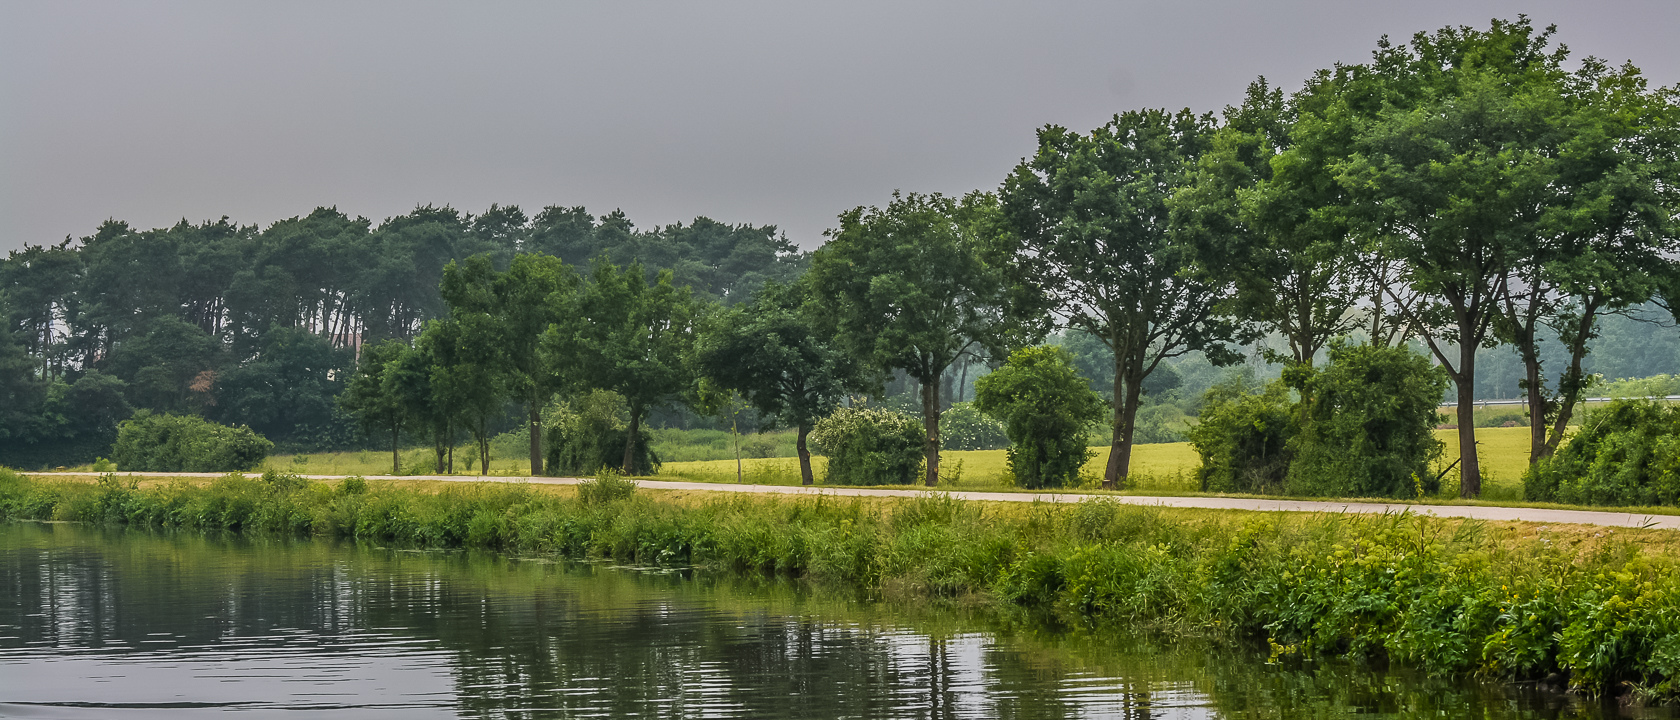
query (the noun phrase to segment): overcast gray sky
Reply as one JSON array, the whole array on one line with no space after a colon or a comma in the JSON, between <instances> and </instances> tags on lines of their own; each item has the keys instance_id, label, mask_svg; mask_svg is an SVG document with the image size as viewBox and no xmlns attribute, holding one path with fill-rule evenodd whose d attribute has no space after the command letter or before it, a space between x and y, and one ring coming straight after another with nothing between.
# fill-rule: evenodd
<instances>
[{"instance_id":1,"label":"overcast gray sky","mask_svg":"<svg viewBox=\"0 0 1680 720\"><path fill-rule=\"evenodd\" d=\"M421 2L0 2L0 251L89 233L106 217L150 227L222 217L262 225L327 204L377 221L428 202L476 213L494 202L524 206L585 205L598 215L622 207L642 228L705 215L726 222L779 225L802 246L815 247L840 210L883 202L893 189L955 193L995 185L1034 145L1034 129L1050 122L1088 131L1121 110L1146 106L1216 110L1233 103L1257 74L1292 90L1316 68L1367 59L1378 38L1526 13L1540 25L1555 23L1575 55L1634 61L1656 85L1680 83L1680 2L1356 2L1352 1L1020 3L960 2L425 3Z\"/></svg>"}]
</instances>

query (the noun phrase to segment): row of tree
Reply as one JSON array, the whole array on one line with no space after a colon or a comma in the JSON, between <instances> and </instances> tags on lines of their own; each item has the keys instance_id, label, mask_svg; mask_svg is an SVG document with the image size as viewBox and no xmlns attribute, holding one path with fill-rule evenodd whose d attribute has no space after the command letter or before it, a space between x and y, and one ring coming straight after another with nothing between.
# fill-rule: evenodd
<instances>
[{"instance_id":1,"label":"row of tree","mask_svg":"<svg viewBox=\"0 0 1680 720\"><path fill-rule=\"evenodd\" d=\"M1370 62L1321 71L1290 96L1257 81L1241 105L1226 109L1223 123L1190 113L1130 112L1085 136L1052 126L1041 131L1039 153L1019 166L999 192L1010 269L1063 324L1088 330L1115 352L1114 441L1105 482L1111 486L1126 475L1131 425L1145 379L1164 359L1197 349L1219 358L1227 343L1271 332L1287 341L1287 362L1309 366L1331 338L1357 332L1377 346L1415 340L1427 349L1457 388L1462 493L1474 497L1481 490L1473 417L1477 349L1502 343L1512 345L1524 360L1534 460L1553 452L1589 379L1581 367L1602 315L1675 295L1680 179L1680 114L1674 89L1652 90L1631 64L1616 69L1590 57L1568 71L1566 48L1549 46L1555 29L1536 31L1525 18L1480 30L1464 27L1417 34L1407 46L1381 42ZM1548 328L1568 350L1564 367L1543 367L1538 346Z\"/></svg>"},{"instance_id":2,"label":"row of tree","mask_svg":"<svg viewBox=\"0 0 1680 720\"><path fill-rule=\"evenodd\" d=\"M1040 130L1038 153L1020 164L996 193L972 193L960 201L908 194L887 206L849 211L812 261L813 318L839 345L877 369L897 369L921 381L928 431L927 480L936 482L938 378L965 349L978 344L994 358L1056 326L1084 330L1113 352L1113 436L1103 485L1116 488L1127 476L1135 421L1148 378L1168 359L1199 351L1217 362L1235 360L1230 347L1267 335L1281 337L1289 351L1271 359L1310 368L1331 339L1357 333L1375 347L1414 341L1427 350L1456 387L1462 494L1480 493L1473 410L1478 349L1509 343L1523 359L1534 461L1554 451L1590 378L1582 366L1603 315L1680 296L1680 99L1673 88L1652 90L1633 65L1614 68L1592 57L1567 70L1567 51L1522 18L1480 30L1464 27L1417 34L1407 46L1381 42L1370 62L1320 71L1289 96L1259 80L1223 117L1151 110L1125 112L1087 135L1052 126ZM1552 333L1567 350L1563 367L1544 367L1539 343Z\"/></svg>"},{"instance_id":3,"label":"row of tree","mask_svg":"<svg viewBox=\"0 0 1680 720\"><path fill-rule=\"evenodd\" d=\"M735 303L769 279L787 280L801 273L809 259L771 226L727 225L706 218L640 231L619 211L595 218L580 207L549 207L529 218L516 206L494 206L478 216L427 206L376 225L327 207L259 229L225 220L143 231L109 221L90 236L49 246L27 245L0 262L0 441L9 457L83 454L81 444L110 446L114 422L136 409L197 414L225 423L248 425L287 446L315 448L338 447L355 442L353 424L336 412L334 400L354 368L357 348L387 339L412 340L427 322L447 312L440 288L443 267L452 260L478 256L505 270L518 253L545 253L579 265L599 256L624 263L639 257L668 269L699 298Z\"/></svg>"}]
</instances>

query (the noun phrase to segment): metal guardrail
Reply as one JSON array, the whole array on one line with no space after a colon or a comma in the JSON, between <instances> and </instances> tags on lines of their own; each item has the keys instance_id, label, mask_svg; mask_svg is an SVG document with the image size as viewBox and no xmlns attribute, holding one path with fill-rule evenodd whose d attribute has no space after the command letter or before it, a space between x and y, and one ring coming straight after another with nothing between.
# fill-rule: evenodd
<instances>
[{"instance_id":1,"label":"metal guardrail","mask_svg":"<svg viewBox=\"0 0 1680 720\"><path fill-rule=\"evenodd\" d=\"M1477 407L1504 406L1517 406L1526 405L1527 399L1514 399L1510 400L1478 400L1471 404ZM1620 398L1602 397L1581 398L1578 403L1608 402ZM1654 396L1640 399L1665 400L1671 401L1680 400L1680 395L1669 395L1660 397ZM1443 403L1438 407L1457 407L1457 402Z\"/></svg>"}]
</instances>

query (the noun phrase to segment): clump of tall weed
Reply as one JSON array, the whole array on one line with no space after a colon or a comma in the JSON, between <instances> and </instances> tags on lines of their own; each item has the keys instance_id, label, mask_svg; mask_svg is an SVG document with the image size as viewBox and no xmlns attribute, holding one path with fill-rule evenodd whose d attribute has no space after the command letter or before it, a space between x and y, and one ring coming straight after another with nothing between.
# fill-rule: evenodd
<instances>
[{"instance_id":1,"label":"clump of tall weed","mask_svg":"<svg viewBox=\"0 0 1680 720\"><path fill-rule=\"evenodd\" d=\"M586 505L595 505L608 504L634 496L638 487L635 481L624 478L618 471L604 467L594 478L579 483L576 488L579 501Z\"/></svg>"}]
</instances>

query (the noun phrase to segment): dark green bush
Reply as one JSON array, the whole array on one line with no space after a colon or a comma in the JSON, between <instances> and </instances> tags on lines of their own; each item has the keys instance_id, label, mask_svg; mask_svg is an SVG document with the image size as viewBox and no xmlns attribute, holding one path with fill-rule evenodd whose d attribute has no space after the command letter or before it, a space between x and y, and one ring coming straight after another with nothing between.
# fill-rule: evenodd
<instances>
[{"instance_id":1,"label":"dark green bush","mask_svg":"<svg viewBox=\"0 0 1680 720\"><path fill-rule=\"evenodd\" d=\"M1079 470L1093 454L1087 443L1086 429L1103 415L1104 403L1090 388L1089 382L1077 374L1068 351L1054 346L1027 347L1012 353L1002 367L980 378L976 384L976 408L1004 423L1011 445L1008 451L1008 465L1017 485L1031 489L1076 485Z\"/></svg>"},{"instance_id":2,"label":"dark green bush","mask_svg":"<svg viewBox=\"0 0 1680 720\"><path fill-rule=\"evenodd\" d=\"M1422 355L1404 347L1344 346L1332 345L1328 364L1321 370L1295 369L1286 378L1300 388L1306 404L1305 419L1293 444L1293 457L1286 485L1291 494L1366 497L1410 497L1437 492L1435 477L1428 467L1443 451L1432 430L1439 421L1438 406L1449 380Z\"/></svg>"},{"instance_id":3,"label":"dark green bush","mask_svg":"<svg viewBox=\"0 0 1680 720\"><path fill-rule=\"evenodd\" d=\"M912 484L921 470L926 433L920 421L907 415L883 409L871 408L843 407L814 424L809 439L816 452L827 457L825 483L846 485Z\"/></svg>"},{"instance_id":4,"label":"dark green bush","mask_svg":"<svg viewBox=\"0 0 1680 720\"><path fill-rule=\"evenodd\" d=\"M1592 505L1672 505L1680 503L1680 407L1660 405L1652 400L1618 400L1587 415L1579 429L1552 457L1532 466L1524 477L1525 499Z\"/></svg>"},{"instance_id":5,"label":"dark green bush","mask_svg":"<svg viewBox=\"0 0 1680 720\"><path fill-rule=\"evenodd\" d=\"M622 468L628 432L628 410L623 398L615 393L597 390L552 405L543 413L543 422L547 435L546 469L550 475L594 475L603 468ZM635 456L634 467L649 474L656 474L661 464L659 457L651 448L652 435L644 426L632 450Z\"/></svg>"},{"instance_id":6,"label":"dark green bush","mask_svg":"<svg viewBox=\"0 0 1680 720\"><path fill-rule=\"evenodd\" d=\"M1289 389L1281 382L1273 382L1258 393L1251 392L1239 381L1222 383L1209 389L1205 396L1199 423L1188 432L1189 440L1203 460L1197 472L1201 490L1215 492L1266 493L1280 491L1288 474L1292 455L1291 442L1298 432L1297 409L1290 399Z\"/></svg>"},{"instance_id":7,"label":"dark green bush","mask_svg":"<svg viewBox=\"0 0 1680 720\"><path fill-rule=\"evenodd\" d=\"M1433 434L1439 400L1446 388L1446 377L1425 358L1407 348L1334 345L1325 368L1298 367L1287 370L1283 378L1254 394L1241 382L1224 383L1208 390L1200 422L1188 435L1204 461L1199 473L1203 489L1208 491L1356 497L1409 497L1436 492L1434 476L1428 469L1443 447ZM1292 400L1291 385L1305 400Z\"/></svg>"},{"instance_id":8,"label":"dark green bush","mask_svg":"<svg viewBox=\"0 0 1680 720\"><path fill-rule=\"evenodd\" d=\"M273 448L273 444L247 427L241 426L232 427L220 425L192 415L153 414L145 409L120 424L112 458L121 469L131 471L225 472L250 470L261 464Z\"/></svg>"}]
</instances>

